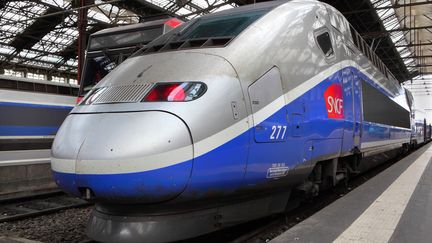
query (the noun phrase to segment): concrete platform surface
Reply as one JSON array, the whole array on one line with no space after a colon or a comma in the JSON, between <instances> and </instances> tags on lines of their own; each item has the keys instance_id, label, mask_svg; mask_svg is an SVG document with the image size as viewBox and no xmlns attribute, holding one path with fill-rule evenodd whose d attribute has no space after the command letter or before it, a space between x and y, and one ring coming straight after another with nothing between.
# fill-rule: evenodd
<instances>
[{"instance_id":1,"label":"concrete platform surface","mask_svg":"<svg viewBox=\"0 0 432 243\"><path fill-rule=\"evenodd\" d=\"M44 150L28 150L6 151L0 151L0 166L8 166L20 164L20 165L31 164L50 163L50 152L49 148Z\"/></svg>"},{"instance_id":2,"label":"concrete platform surface","mask_svg":"<svg viewBox=\"0 0 432 243\"><path fill-rule=\"evenodd\" d=\"M36 195L42 193L54 191L58 190L58 189L52 177L50 161L50 150L23 150L19 151L0 151L0 201L4 200L8 200L12 198Z\"/></svg>"},{"instance_id":3,"label":"concrete platform surface","mask_svg":"<svg viewBox=\"0 0 432 243\"><path fill-rule=\"evenodd\" d=\"M431 163L432 153L432 143L419 149L336 201L274 239L270 242L276 243L283 242L387 242L432 242L432 167Z\"/></svg>"}]
</instances>

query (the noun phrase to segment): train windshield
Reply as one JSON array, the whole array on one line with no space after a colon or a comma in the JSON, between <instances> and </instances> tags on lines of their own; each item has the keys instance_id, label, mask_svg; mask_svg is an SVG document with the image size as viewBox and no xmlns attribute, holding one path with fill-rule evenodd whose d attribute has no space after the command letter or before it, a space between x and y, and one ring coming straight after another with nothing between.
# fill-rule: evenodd
<instances>
[{"instance_id":1,"label":"train windshield","mask_svg":"<svg viewBox=\"0 0 432 243\"><path fill-rule=\"evenodd\" d=\"M147 48L166 45L164 44L194 40L200 40L212 38L234 38L242 32L249 26L261 17L278 5L276 3L274 6L263 8L246 11L232 11L228 13L211 15L192 20L167 34L161 36L148 44ZM144 54L144 47L141 51L136 53L136 55Z\"/></svg>"},{"instance_id":2,"label":"train windshield","mask_svg":"<svg viewBox=\"0 0 432 243\"><path fill-rule=\"evenodd\" d=\"M231 15L226 16L215 16L206 18L204 17L200 19L195 22L188 28L181 35L179 39L182 40L203 38L220 37L235 37L251 24L266 13L269 11L267 10L259 10L261 11L247 12L242 12Z\"/></svg>"},{"instance_id":3,"label":"train windshield","mask_svg":"<svg viewBox=\"0 0 432 243\"><path fill-rule=\"evenodd\" d=\"M85 64L85 70L83 74L82 83L82 89L80 92L82 96L90 90L96 84L112 70L121 62L123 58L119 55L112 55L111 57L107 55L96 55L92 57L88 56Z\"/></svg>"}]
</instances>

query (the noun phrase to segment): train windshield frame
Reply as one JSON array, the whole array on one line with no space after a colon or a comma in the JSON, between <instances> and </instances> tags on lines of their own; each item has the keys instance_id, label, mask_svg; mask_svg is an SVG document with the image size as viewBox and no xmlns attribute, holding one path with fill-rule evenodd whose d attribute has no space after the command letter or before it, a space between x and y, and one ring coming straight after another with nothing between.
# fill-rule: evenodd
<instances>
[{"instance_id":1,"label":"train windshield frame","mask_svg":"<svg viewBox=\"0 0 432 243\"><path fill-rule=\"evenodd\" d=\"M268 7L244 10L240 11L234 8L231 12L221 14L217 13L194 19L166 34L162 35L134 54L132 56L145 55L144 49L156 46L162 46L169 43L201 39L220 38L228 38L232 39L239 35L251 25L278 6L281 3L275 2L275 5ZM229 29L227 25L231 25ZM225 27L226 31L223 30Z\"/></svg>"},{"instance_id":2,"label":"train windshield frame","mask_svg":"<svg viewBox=\"0 0 432 243\"><path fill-rule=\"evenodd\" d=\"M138 44L144 44L148 43L163 34L163 26L161 23L160 25L147 28L140 29L123 32L117 33L112 33L94 36L90 37L88 51L93 51L100 50L108 48L116 48Z\"/></svg>"},{"instance_id":3,"label":"train windshield frame","mask_svg":"<svg viewBox=\"0 0 432 243\"><path fill-rule=\"evenodd\" d=\"M204 38L227 37L236 37L242 32L249 26L268 12L271 9L262 9L255 11L241 12L233 14L227 15L219 15L208 17L204 17L199 19L193 23L179 35L179 40L201 39Z\"/></svg>"}]
</instances>

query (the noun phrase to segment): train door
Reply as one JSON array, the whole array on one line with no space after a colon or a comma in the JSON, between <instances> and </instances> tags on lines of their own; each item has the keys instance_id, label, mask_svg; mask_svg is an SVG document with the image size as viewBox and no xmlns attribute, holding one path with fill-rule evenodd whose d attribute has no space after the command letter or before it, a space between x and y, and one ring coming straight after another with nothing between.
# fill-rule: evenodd
<instances>
[{"instance_id":1,"label":"train door","mask_svg":"<svg viewBox=\"0 0 432 243\"><path fill-rule=\"evenodd\" d=\"M363 108L362 103L362 92L361 94L362 86L361 88L362 83L358 76L352 73L353 82L353 86L354 116L354 133L353 146L356 148L360 148L360 144L362 133L363 112L362 109Z\"/></svg>"},{"instance_id":2,"label":"train door","mask_svg":"<svg viewBox=\"0 0 432 243\"><path fill-rule=\"evenodd\" d=\"M252 110L253 123L254 127L254 140L258 143L266 143L283 142L287 135L287 124L285 104L280 74L278 68L274 67L249 87L249 93Z\"/></svg>"},{"instance_id":3,"label":"train door","mask_svg":"<svg viewBox=\"0 0 432 243\"><path fill-rule=\"evenodd\" d=\"M352 152L354 148L359 146L360 140L360 135L361 113L360 92L358 84L353 73L350 69L345 69L342 75L344 103L344 125L342 148L342 154L346 154Z\"/></svg>"},{"instance_id":4,"label":"train door","mask_svg":"<svg viewBox=\"0 0 432 243\"><path fill-rule=\"evenodd\" d=\"M251 145L247 168L246 179L248 185L253 185L268 179L273 179L284 176L288 170L286 151L286 139L289 133L288 128L287 116L280 73L278 68L274 67L251 85L248 89L252 111L253 127L253 139L251 139Z\"/></svg>"}]
</instances>

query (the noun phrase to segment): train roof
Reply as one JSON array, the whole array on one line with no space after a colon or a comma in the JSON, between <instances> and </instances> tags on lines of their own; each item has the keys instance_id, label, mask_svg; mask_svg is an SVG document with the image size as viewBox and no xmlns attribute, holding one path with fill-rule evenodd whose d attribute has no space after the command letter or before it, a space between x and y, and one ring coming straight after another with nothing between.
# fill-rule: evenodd
<instances>
[{"instance_id":1,"label":"train roof","mask_svg":"<svg viewBox=\"0 0 432 243\"><path fill-rule=\"evenodd\" d=\"M365 59L367 59L372 73L378 73L381 75L378 82L387 92L393 96L403 91L401 89L399 84L390 71L369 46L354 29L350 30L350 25L343 15L337 10L326 4L315 0L307 0L303 1L297 0L285 0L277 1L265 2L222 11L206 15L191 21L171 32L161 36L148 44L133 55L136 56L154 53L174 51L178 51L197 48L207 49L210 52L217 52L218 55L230 55L222 48L213 49L213 47L227 47L237 41L243 42L235 45L239 50L245 49L244 44L247 43L254 46L248 37L240 38L236 38L255 21L264 21L259 18L269 12L277 11L277 9L282 8L286 5L288 9L293 10L294 6L309 5L316 5L327 10L322 14L334 16L333 23L331 18L328 24L333 26L333 27L344 35L347 42L353 43L352 48L363 54ZM242 17L243 24L243 28L239 28L225 31L220 31L225 23L218 23L221 28L215 28L214 32L209 31L205 25L213 18L218 21L232 15L238 15ZM337 23L343 23L344 32L342 33ZM274 21L268 17L266 21ZM354 41L353 36L358 37ZM288 6L291 2L293 7ZM274 14L273 18L278 17ZM246 13L250 13L247 17ZM278 30L283 30L283 27ZM280 19L277 21L284 21ZM268 45L270 43L263 43Z\"/></svg>"},{"instance_id":2,"label":"train roof","mask_svg":"<svg viewBox=\"0 0 432 243\"><path fill-rule=\"evenodd\" d=\"M206 44L206 46L225 46L241 32L245 29L243 28L237 33L229 34L222 36L205 37L205 36L191 38L187 37L187 32L193 31L193 27L201 21L205 21L208 19L240 14L245 13L261 12L268 12L281 5L291 2L297 2L299 1L285 0L281 0L279 1L275 1L263 2L251 5L247 5L236 8L229 9L214 13L209 14L192 20L177 28L171 32L162 35L149 43L134 55L143 55L149 53L158 52L160 48L167 45L168 47L164 49L164 51L171 50L181 50L178 47L190 46L197 47L202 44ZM196 41L199 43L185 43L188 41ZM306 0L306 2L312 2L316 3L318 1L312 0L310 1ZM249 22L244 26L247 27L251 22ZM256 19L252 20L253 23Z\"/></svg>"},{"instance_id":3,"label":"train roof","mask_svg":"<svg viewBox=\"0 0 432 243\"><path fill-rule=\"evenodd\" d=\"M162 18L164 19L152 20L154 21L149 21L142 23L133 24L129 25L114 27L101 30L96 32L91 35L91 37L94 37L104 35L108 35L113 33L126 32L135 31L133 30L139 29L156 26L165 24L168 21L172 19L177 19L175 20L182 21L175 18Z\"/></svg>"},{"instance_id":4,"label":"train roof","mask_svg":"<svg viewBox=\"0 0 432 243\"><path fill-rule=\"evenodd\" d=\"M246 5L240 7L234 8L229 9L209 14L203 16L197 19L203 19L216 16L220 16L232 14L234 13L247 12L255 10L258 10L270 8L274 8L278 6L289 2L293 2L293 0L277 0L279 1L274 1L262 2L254 4Z\"/></svg>"}]
</instances>

